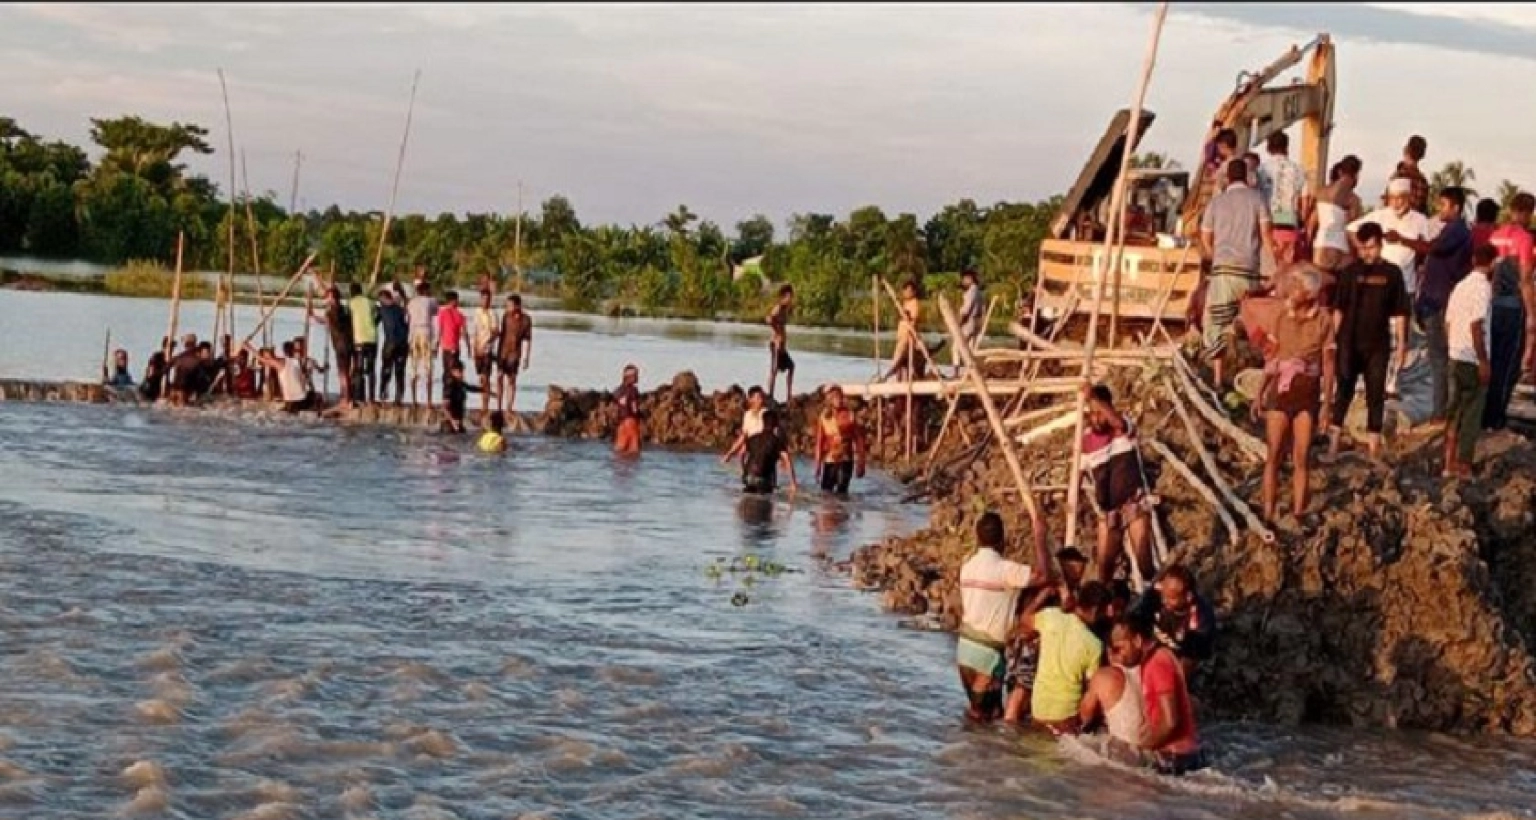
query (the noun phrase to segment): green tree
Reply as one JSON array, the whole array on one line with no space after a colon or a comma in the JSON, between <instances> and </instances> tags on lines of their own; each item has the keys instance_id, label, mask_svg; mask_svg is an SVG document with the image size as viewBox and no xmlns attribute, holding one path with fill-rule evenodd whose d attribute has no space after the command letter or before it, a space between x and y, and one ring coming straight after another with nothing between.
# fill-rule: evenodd
<instances>
[{"instance_id":1,"label":"green tree","mask_svg":"<svg viewBox=\"0 0 1536 820\"><path fill-rule=\"evenodd\" d=\"M1464 189L1469 199L1475 199L1478 195L1476 190L1471 184L1476 181L1475 171L1459 160L1445 163L1442 168L1431 175L1429 182L1430 189L1429 194L1431 208L1440 190L1449 187L1460 187Z\"/></svg>"},{"instance_id":2,"label":"green tree","mask_svg":"<svg viewBox=\"0 0 1536 820\"><path fill-rule=\"evenodd\" d=\"M736 262L764 254L773 243L774 237L774 223L768 218L760 213L748 219L736 223L736 238L730 253Z\"/></svg>"}]
</instances>

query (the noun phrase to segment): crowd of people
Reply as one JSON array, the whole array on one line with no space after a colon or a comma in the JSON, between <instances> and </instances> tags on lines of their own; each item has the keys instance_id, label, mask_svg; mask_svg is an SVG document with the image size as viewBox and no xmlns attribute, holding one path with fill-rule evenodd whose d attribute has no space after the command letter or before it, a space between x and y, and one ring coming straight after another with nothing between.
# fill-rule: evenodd
<instances>
[{"instance_id":1,"label":"crowd of people","mask_svg":"<svg viewBox=\"0 0 1536 820\"><path fill-rule=\"evenodd\" d=\"M1088 579L1088 558L1071 546L1050 555L1042 520L1034 518L1032 561L1025 565L1002 557L1006 536L1001 516L989 511L975 525L977 548L960 569L962 616L956 650L957 671L968 699L968 718L982 722L997 720L1034 726L1057 736L1089 734L1102 729L1107 755L1129 765L1145 765L1166 774L1183 774L1207 766L1195 719L1188 681L1213 652L1216 625L1212 607L1196 590L1194 578L1182 564L1166 566L1140 596L1134 596L1127 580Z\"/></svg>"},{"instance_id":2,"label":"crowd of people","mask_svg":"<svg viewBox=\"0 0 1536 820\"><path fill-rule=\"evenodd\" d=\"M1266 362L1251 408L1255 421L1263 424L1269 449L1262 500L1269 521L1278 516L1280 471L1288 460L1293 468L1290 514L1299 517L1307 510L1308 456L1315 437L1327 433L1326 461L1341 455L1344 423L1361 381L1364 387L1367 455L1380 458L1387 399L1398 394L1398 376L1421 345L1430 375L1430 430L1445 430L1444 477L1469 478L1480 432L1506 426L1509 406L1521 377L1536 379L1536 291L1531 224L1536 198L1523 191L1511 199L1501 224L1499 202L1477 201L1468 220L1468 191L1451 185L1434 194L1420 167L1428 146L1421 136L1410 137L1377 208L1367 211L1357 191L1364 164L1348 155L1330 169L1328 186L1313 192L1298 164L1289 158L1286 134L1270 134L1258 165L1236 155L1236 134L1227 130L1216 135L1205 174L1212 187L1197 233L1208 268L1189 318L1200 330L1216 386L1225 391L1234 325L1238 322Z\"/></svg>"}]
</instances>

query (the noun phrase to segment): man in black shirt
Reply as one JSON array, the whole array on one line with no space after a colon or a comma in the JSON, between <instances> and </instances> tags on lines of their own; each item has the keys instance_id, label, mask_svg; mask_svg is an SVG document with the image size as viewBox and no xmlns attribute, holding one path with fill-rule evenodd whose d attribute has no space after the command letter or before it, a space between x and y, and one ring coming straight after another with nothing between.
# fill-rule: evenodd
<instances>
[{"instance_id":1,"label":"man in black shirt","mask_svg":"<svg viewBox=\"0 0 1536 820\"><path fill-rule=\"evenodd\" d=\"M1408 316L1411 306L1400 267L1381 259L1383 235L1379 224L1365 223L1356 233L1359 258L1341 272L1335 291L1334 320L1337 328L1338 380L1329 432L1329 459L1338 456L1341 429L1355 394L1357 379L1364 376L1367 407L1368 451L1373 460L1379 455L1384 416L1388 367L1392 349L1390 338L1392 319ZM1402 320L1398 325L1397 354L1400 368L1408 346L1408 323Z\"/></svg>"},{"instance_id":2,"label":"man in black shirt","mask_svg":"<svg viewBox=\"0 0 1536 820\"><path fill-rule=\"evenodd\" d=\"M798 487L786 438L779 424L777 412L769 408L762 413L762 427L760 431L746 440L746 455L743 466L743 488L746 493L765 495L773 493L777 485L778 468L782 466L789 474L791 492L796 491Z\"/></svg>"}]
</instances>

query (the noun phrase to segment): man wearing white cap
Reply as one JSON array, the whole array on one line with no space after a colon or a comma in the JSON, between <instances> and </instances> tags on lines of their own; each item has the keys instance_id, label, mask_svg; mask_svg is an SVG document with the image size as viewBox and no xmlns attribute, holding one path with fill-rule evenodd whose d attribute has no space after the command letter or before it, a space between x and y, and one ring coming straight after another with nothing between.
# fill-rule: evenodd
<instances>
[{"instance_id":1,"label":"man wearing white cap","mask_svg":"<svg viewBox=\"0 0 1536 820\"><path fill-rule=\"evenodd\" d=\"M1395 177L1389 184L1387 191L1387 204L1357 219L1347 227L1351 242L1359 253L1355 234L1365 223L1376 223L1381 227L1384 238L1381 259L1399 266L1410 302L1412 303L1417 287L1417 252L1402 240L1425 242L1431 238L1430 225L1427 216L1413 209L1413 182L1405 177ZM1406 351L1398 351L1392 360L1392 368L1388 378L1387 392L1393 395L1397 393L1398 372L1405 366ZM1393 339L1402 338L1394 325ZM1404 318L1393 318L1393 323L1408 321Z\"/></svg>"}]
</instances>

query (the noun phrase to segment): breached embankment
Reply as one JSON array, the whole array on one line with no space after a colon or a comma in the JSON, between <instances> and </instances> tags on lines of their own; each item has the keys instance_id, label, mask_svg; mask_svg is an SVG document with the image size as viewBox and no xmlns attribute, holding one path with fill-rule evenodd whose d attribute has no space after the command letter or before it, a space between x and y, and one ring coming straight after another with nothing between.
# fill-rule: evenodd
<instances>
[{"instance_id":1,"label":"breached embankment","mask_svg":"<svg viewBox=\"0 0 1536 820\"><path fill-rule=\"evenodd\" d=\"M1477 482L1444 484L1438 477L1438 438L1400 443L1388 466L1349 456L1333 466L1313 466L1311 508L1301 520L1282 517L1272 544L1244 531L1234 545L1211 504L1148 446L1143 453L1173 559L1189 564L1219 615L1218 655L1196 681L1201 702L1215 715L1288 723L1313 722L1536 736L1536 674L1530 642L1536 628L1536 444L1503 431L1483 438ZM988 506L1004 514L1013 538L1010 557L1028 561L1027 521L1002 459L993 447L985 457L957 465L948 482L935 483L930 527L919 534L861 548L851 560L855 585L882 592L885 606L954 628L958 613L957 570L971 548L974 519ZM1139 420L1143 441L1158 441L1199 472L1185 429L1152 374L1131 368L1117 373L1113 383L1122 410ZM1019 455L1035 486L1064 484L1071 451L1070 428L1024 446ZM1257 510L1260 466L1242 458L1229 439L1203 427L1200 435L1242 498ZM1058 545L1064 518L1062 497L1046 493L1041 502ZM986 424L979 412L961 412L961 421L982 436ZM1084 539L1092 539L1092 523L1084 521Z\"/></svg>"}]
</instances>

